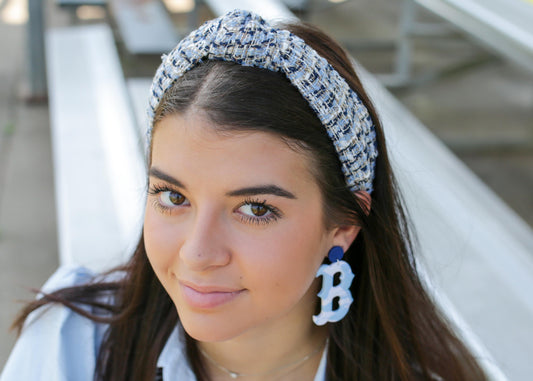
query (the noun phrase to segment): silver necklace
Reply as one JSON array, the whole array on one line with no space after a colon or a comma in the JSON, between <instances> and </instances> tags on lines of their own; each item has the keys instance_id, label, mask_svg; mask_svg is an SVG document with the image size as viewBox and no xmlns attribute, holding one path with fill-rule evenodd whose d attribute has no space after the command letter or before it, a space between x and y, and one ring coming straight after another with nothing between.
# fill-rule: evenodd
<instances>
[{"instance_id":1,"label":"silver necklace","mask_svg":"<svg viewBox=\"0 0 533 381\"><path fill-rule=\"evenodd\" d=\"M319 346L311 352L302 358L287 364L281 366L274 369L270 370L256 374L249 374L236 372L229 369L223 366L216 361L203 350L198 347L199 350L204 357L208 360L216 367L228 375L233 379L236 379L241 377L262 376L266 376L280 371L290 367L294 367L295 368L301 365L318 353L323 347L327 347L329 340L327 337L326 341Z\"/></svg>"}]
</instances>

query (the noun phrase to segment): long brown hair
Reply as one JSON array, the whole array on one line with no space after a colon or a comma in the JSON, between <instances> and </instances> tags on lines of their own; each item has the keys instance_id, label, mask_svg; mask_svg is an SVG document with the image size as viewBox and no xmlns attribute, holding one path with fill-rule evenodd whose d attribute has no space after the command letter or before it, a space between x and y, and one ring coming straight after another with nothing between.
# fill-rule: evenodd
<instances>
[{"instance_id":1,"label":"long brown hair","mask_svg":"<svg viewBox=\"0 0 533 381\"><path fill-rule=\"evenodd\" d=\"M486 378L470 353L456 337L424 289L419 279L413 255L409 226L389 162L383 133L378 117L347 56L340 46L323 33L308 25L292 24L284 27L302 38L332 65L361 97L375 122L379 155L376 162L376 174L370 210L346 187L337 155L322 125L305 100L282 74L220 61L208 61L199 65L177 80L164 96L156 113L154 125L167 115L184 112L192 108L204 112L214 124L225 130L246 130L267 131L309 152L312 158L315 176L323 194L326 223L349 223L361 226L361 232L344 256L357 275L351 289L355 301L346 317L338 323L329 324L330 337L327 370L327 381L382 380L482 380ZM92 320L110 324L99 352L95 380L137 381L154 379L157 359L167 339L179 320L174 305L149 265L142 237L132 259L121 269L125 275L120 281L79 286L60 290L28 305L21 313L14 325L20 330L25 319L30 312L49 302L61 303ZM192 368L200 381L209 380L194 341L185 334L187 355ZM89 312L79 307L80 303L97 307L98 312ZM113 294L113 303L102 303L102 295Z\"/></svg>"}]
</instances>

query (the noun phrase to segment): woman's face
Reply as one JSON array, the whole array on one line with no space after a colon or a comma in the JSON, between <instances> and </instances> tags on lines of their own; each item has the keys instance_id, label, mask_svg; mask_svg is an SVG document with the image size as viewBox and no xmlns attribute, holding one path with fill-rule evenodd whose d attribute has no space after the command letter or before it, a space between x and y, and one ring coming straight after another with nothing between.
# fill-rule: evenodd
<instances>
[{"instance_id":1,"label":"woman's face","mask_svg":"<svg viewBox=\"0 0 533 381\"><path fill-rule=\"evenodd\" d=\"M311 324L318 288L314 275L330 248L337 244L346 246L339 228L325 229L321 193L310 169L309 158L291 148L275 135L259 132L243 132L217 133L211 123L197 114L188 114L167 116L157 124L154 135L144 229L146 251L155 272L176 306L181 321L188 334L200 341L221 341L247 334L294 329Z\"/></svg>"}]
</instances>

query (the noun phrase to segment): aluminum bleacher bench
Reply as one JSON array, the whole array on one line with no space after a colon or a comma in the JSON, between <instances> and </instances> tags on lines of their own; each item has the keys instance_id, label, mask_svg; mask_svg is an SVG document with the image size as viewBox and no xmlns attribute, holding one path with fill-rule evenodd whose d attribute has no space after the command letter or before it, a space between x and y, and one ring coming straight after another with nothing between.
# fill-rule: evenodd
<instances>
[{"instance_id":1,"label":"aluminum bleacher bench","mask_svg":"<svg viewBox=\"0 0 533 381\"><path fill-rule=\"evenodd\" d=\"M529 0L403 0L403 8L397 44L396 69L393 75L383 76L383 81L392 86L398 85L402 86L417 81L410 73L412 44L410 39L414 35L431 37L435 28L417 21L416 5L423 7L456 27L491 52L509 61L533 75L533 1Z\"/></svg>"},{"instance_id":2,"label":"aluminum bleacher bench","mask_svg":"<svg viewBox=\"0 0 533 381\"><path fill-rule=\"evenodd\" d=\"M533 369L530 359L533 348L533 272L533 232L528 225L484 184L370 74L360 68L359 73L370 92L382 120L390 154L391 161L416 232L419 245L418 259L426 271L440 302L447 316L459 315L455 321L466 325L466 336L474 335L473 346L483 345L477 353L485 363L493 380L529 380ZM483 351L490 353L490 357L483 357Z\"/></svg>"},{"instance_id":3,"label":"aluminum bleacher bench","mask_svg":"<svg viewBox=\"0 0 533 381\"><path fill-rule=\"evenodd\" d=\"M164 6L159 0L56 0L56 4L62 7L69 8L74 8L85 5L102 6L107 6L113 16L121 38L127 51L132 54L161 54L172 49L180 38Z\"/></svg>"},{"instance_id":4,"label":"aluminum bleacher bench","mask_svg":"<svg viewBox=\"0 0 533 381\"><path fill-rule=\"evenodd\" d=\"M139 208L144 196L144 169L142 150L111 30L106 24L48 30L46 38L46 54L52 138L60 263L75 263L102 270L121 263L132 251L132 245L140 232L142 213Z\"/></svg>"},{"instance_id":5,"label":"aluminum bleacher bench","mask_svg":"<svg viewBox=\"0 0 533 381\"><path fill-rule=\"evenodd\" d=\"M508 59L533 74L533 3L529 0L416 0L417 4L431 11L466 32L494 52Z\"/></svg>"},{"instance_id":6,"label":"aluminum bleacher bench","mask_svg":"<svg viewBox=\"0 0 533 381\"><path fill-rule=\"evenodd\" d=\"M245 9L262 15L266 20L288 20L290 19L297 20L297 18L287 7L281 0L265 0L261 1L249 0L201 0L201 2L205 3L213 12L217 16L226 14L226 13L235 9Z\"/></svg>"},{"instance_id":7,"label":"aluminum bleacher bench","mask_svg":"<svg viewBox=\"0 0 533 381\"><path fill-rule=\"evenodd\" d=\"M111 12L116 23L121 37L128 52L132 54L161 54L168 51L174 47L180 38L165 8L160 0L145 0L141 1L123 0L109 0Z\"/></svg>"},{"instance_id":8,"label":"aluminum bleacher bench","mask_svg":"<svg viewBox=\"0 0 533 381\"><path fill-rule=\"evenodd\" d=\"M106 6L108 2L107 0L56 0L56 4L63 7L76 7L85 5L102 6Z\"/></svg>"}]
</instances>

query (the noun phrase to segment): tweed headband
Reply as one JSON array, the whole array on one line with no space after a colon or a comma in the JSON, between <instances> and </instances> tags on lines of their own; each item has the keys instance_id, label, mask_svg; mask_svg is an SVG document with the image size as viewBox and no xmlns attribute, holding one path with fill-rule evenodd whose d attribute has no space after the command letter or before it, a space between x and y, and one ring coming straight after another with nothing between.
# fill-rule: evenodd
<instances>
[{"instance_id":1,"label":"tweed headband","mask_svg":"<svg viewBox=\"0 0 533 381\"><path fill-rule=\"evenodd\" d=\"M246 11L236 10L221 17L207 22L182 40L168 55L164 56L152 82L150 104L148 112L149 126L147 140L150 145L155 112L164 94L180 76L205 60L220 60L232 62L245 66L253 66L283 73L298 90L314 111L324 126L336 149L348 187L353 191L360 190L371 192L374 176L375 160L378 155L374 125L367 109L358 96L334 68L313 49L300 38L285 30L273 28L257 15Z\"/></svg>"}]
</instances>

